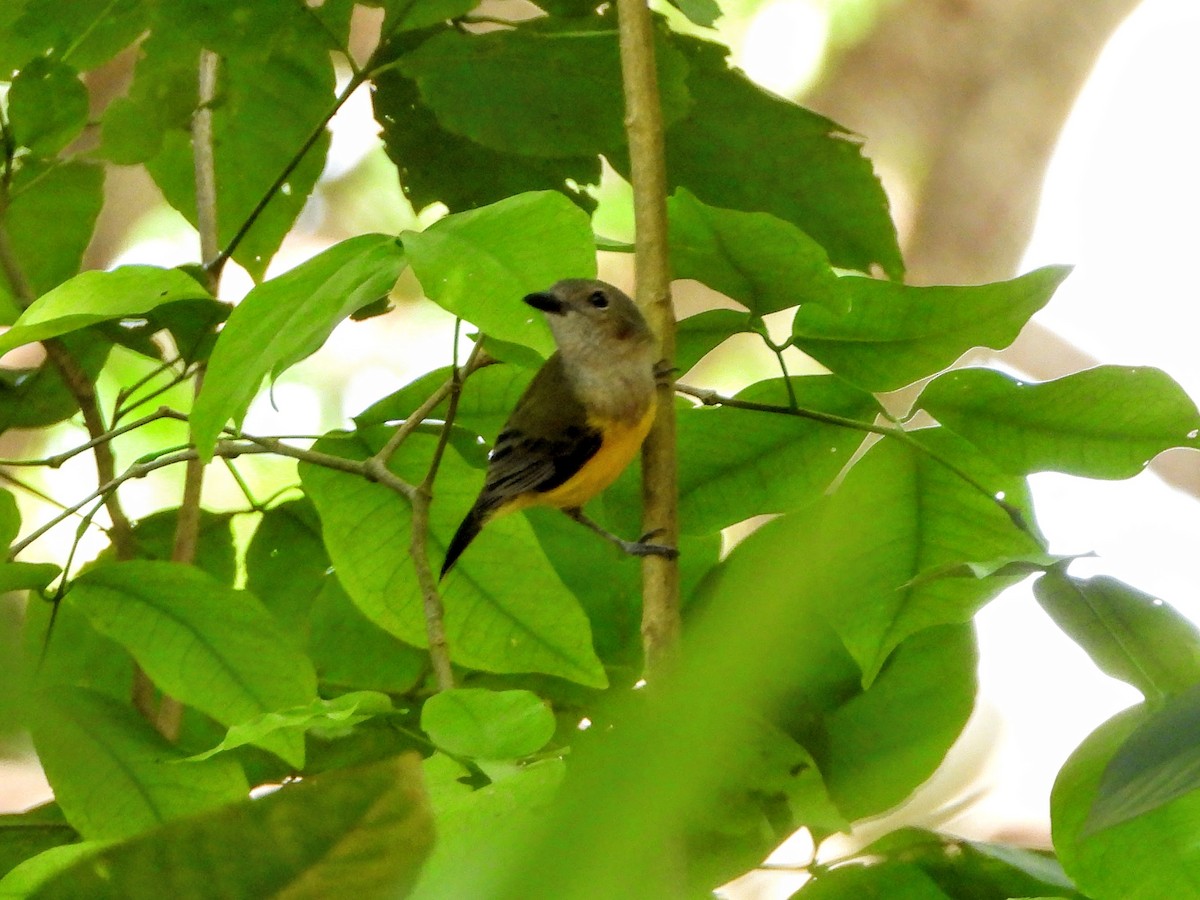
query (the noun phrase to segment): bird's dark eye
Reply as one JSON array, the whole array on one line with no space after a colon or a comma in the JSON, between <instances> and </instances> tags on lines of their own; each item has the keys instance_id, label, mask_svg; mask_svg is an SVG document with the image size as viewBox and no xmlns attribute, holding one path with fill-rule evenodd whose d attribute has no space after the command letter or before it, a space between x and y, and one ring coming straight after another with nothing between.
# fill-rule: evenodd
<instances>
[{"instance_id":1,"label":"bird's dark eye","mask_svg":"<svg viewBox=\"0 0 1200 900\"><path fill-rule=\"evenodd\" d=\"M605 294L601 291L595 291L589 296L589 301L593 307L600 309L606 308L609 304L609 301Z\"/></svg>"}]
</instances>

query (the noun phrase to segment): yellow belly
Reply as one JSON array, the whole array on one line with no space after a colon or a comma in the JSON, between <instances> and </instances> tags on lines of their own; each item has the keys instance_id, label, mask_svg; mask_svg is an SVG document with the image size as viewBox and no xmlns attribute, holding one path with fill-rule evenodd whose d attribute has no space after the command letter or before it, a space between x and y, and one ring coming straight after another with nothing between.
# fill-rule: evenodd
<instances>
[{"instance_id":1,"label":"yellow belly","mask_svg":"<svg viewBox=\"0 0 1200 900\"><path fill-rule=\"evenodd\" d=\"M576 474L559 486L547 492L524 495L505 511L539 505L568 509L581 506L611 485L615 481L637 454L654 420L656 406L652 403L638 422L613 424L601 429L603 436L601 446ZM599 423L588 423L595 427Z\"/></svg>"}]
</instances>

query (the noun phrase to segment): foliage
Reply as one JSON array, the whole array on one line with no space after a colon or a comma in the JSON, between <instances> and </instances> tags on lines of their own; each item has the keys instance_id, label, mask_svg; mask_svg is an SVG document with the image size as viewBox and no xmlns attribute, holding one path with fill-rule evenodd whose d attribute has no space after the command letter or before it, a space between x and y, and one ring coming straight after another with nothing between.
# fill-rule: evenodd
<instances>
[{"instance_id":1,"label":"foliage","mask_svg":"<svg viewBox=\"0 0 1200 900\"><path fill-rule=\"evenodd\" d=\"M535 368L554 348L548 331L519 301L523 294L598 271L591 219L603 162L628 175L619 38L609 5L546 0L544 18L482 29L461 0L367 0L381 33L368 59L354 63L348 50L353 0L305 3L10 0L0 11L4 92L0 186L1 350L44 341L46 362L0 375L0 427L42 429L82 419L90 438L72 451L5 461L8 472L95 455L99 488L24 527L12 492L0 490L3 589L28 591L20 706L57 801L0 822L0 895L37 897L170 896L669 897L705 892L751 868L798 827L820 840L897 806L936 770L972 712L975 690L974 614L1007 585L1036 572L1039 603L1109 674L1132 683L1146 700L1092 734L1065 767L1054 795L1054 855L902 828L834 865L814 865L798 897L1181 897L1194 881L1200 634L1165 604L1111 578L1078 579L1045 548L1023 478L1039 470L1126 479L1166 448L1198 448L1200 412L1167 375L1152 369L1105 366L1033 386L988 369L951 368L970 348L1007 346L1068 273L1054 266L991 285L908 287L883 191L859 147L840 126L758 88L727 63L725 48L655 22L675 274L723 293L730 303L679 323L677 367L684 373L735 334L757 335L782 371L729 397L682 384L677 404L683 639L678 669L642 689L638 568L562 517L534 511L492 522L442 585L432 579L446 544L479 487L484 454ZM241 430L261 386L321 348L336 327L374 328L397 281L410 267L426 298L477 331L477 352L464 362L448 345L440 366L310 444ZM324 167L328 120L360 86L369 85L386 153L413 205L444 204L447 214L423 230L353 235L278 277L263 277ZM142 165L178 212L197 223L196 171L215 173L218 256L182 270L140 265L81 272L103 196L104 165ZM195 491L131 526L122 515L123 484L148 473L255 455L288 491L198 519ZM83 75L135 46L136 66L127 94L90 113ZM589 511L614 531L637 532L636 466ZM244 266L257 283L233 313L213 291L228 258ZM876 394L924 383L908 417L889 417ZM41 533L76 516L78 529L56 529L53 563L19 558ZM216 97L199 110L196 71L210 51L219 57ZM113 546L82 566L74 544L103 521ZM722 553L722 530L769 513L778 517ZM152 449L118 470L111 449L135 431ZM793 376L782 363L794 347L829 373ZM679 5L701 27L718 13L707 1ZM435 674L443 630L455 687ZM782 343L766 328L766 315L791 319ZM193 139L211 117L213 160ZM283 782L269 797L249 799L250 788Z\"/></svg>"}]
</instances>

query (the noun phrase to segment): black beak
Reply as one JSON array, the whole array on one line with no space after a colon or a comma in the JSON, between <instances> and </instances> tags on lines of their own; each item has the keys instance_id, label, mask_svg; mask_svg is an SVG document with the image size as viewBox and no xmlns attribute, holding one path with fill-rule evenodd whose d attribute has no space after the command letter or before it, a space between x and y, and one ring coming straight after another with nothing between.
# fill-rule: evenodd
<instances>
[{"instance_id":1,"label":"black beak","mask_svg":"<svg viewBox=\"0 0 1200 900\"><path fill-rule=\"evenodd\" d=\"M552 314L561 315L565 312L563 303L552 293L548 292L530 293L523 298L524 302L533 307L544 312Z\"/></svg>"}]
</instances>

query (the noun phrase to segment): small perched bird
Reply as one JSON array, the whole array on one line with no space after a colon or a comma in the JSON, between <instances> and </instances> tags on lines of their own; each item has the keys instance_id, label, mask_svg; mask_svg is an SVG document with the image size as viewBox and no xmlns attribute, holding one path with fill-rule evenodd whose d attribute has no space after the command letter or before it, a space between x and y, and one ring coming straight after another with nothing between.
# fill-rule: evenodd
<instances>
[{"instance_id":1,"label":"small perched bird","mask_svg":"<svg viewBox=\"0 0 1200 900\"><path fill-rule=\"evenodd\" d=\"M500 433L490 456L483 488L450 542L440 574L444 577L485 524L497 515L538 505L555 506L631 554L676 556L674 548L649 543L625 541L605 531L581 513L581 506L613 483L638 451L655 418L657 342L636 304L616 287L597 280L573 279L560 281L546 291L525 296L524 302L545 313L558 349L537 372Z\"/></svg>"}]
</instances>

